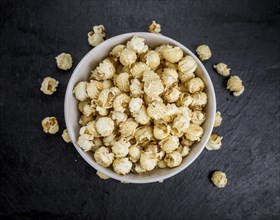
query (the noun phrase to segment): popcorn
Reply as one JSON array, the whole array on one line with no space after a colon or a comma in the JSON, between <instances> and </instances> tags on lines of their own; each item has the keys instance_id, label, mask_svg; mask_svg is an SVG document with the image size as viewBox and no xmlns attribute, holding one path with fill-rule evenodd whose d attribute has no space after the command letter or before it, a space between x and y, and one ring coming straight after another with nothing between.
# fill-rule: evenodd
<instances>
[{"instance_id":1,"label":"popcorn","mask_svg":"<svg viewBox=\"0 0 280 220\"><path fill-rule=\"evenodd\" d=\"M107 148L103 146L99 148L94 152L94 158L97 163L103 167L108 167L113 163L114 159L114 154L109 152L108 148Z\"/></svg>"},{"instance_id":2,"label":"popcorn","mask_svg":"<svg viewBox=\"0 0 280 220\"><path fill-rule=\"evenodd\" d=\"M207 150L216 150L220 149L221 145L222 147L222 142L221 142L223 138L224 137L221 137L216 134L211 134L211 135L206 145Z\"/></svg>"},{"instance_id":3,"label":"popcorn","mask_svg":"<svg viewBox=\"0 0 280 220\"><path fill-rule=\"evenodd\" d=\"M111 135L104 137L103 138L103 144L108 147L109 146L111 146L116 140L115 141L116 137L116 134L112 133Z\"/></svg>"},{"instance_id":4,"label":"popcorn","mask_svg":"<svg viewBox=\"0 0 280 220\"><path fill-rule=\"evenodd\" d=\"M168 87L172 87L178 83L178 72L176 70L169 68L164 68L162 75L162 78L164 85Z\"/></svg>"},{"instance_id":5,"label":"popcorn","mask_svg":"<svg viewBox=\"0 0 280 220\"><path fill-rule=\"evenodd\" d=\"M143 73L146 71L149 71L150 69L145 63L139 62L137 63L135 63L131 69L130 71L132 76L135 78L141 79L143 77Z\"/></svg>"},{"instance_id":6,"label":"popcorn","mask_svg":"<svg viewBox=\"0 0 280 220\"><path fill-rule=\"evenodd\" d=\"M190 107L192 110L196 110L201 111L203 108L207 103L207 94L203 92L196 92L191 95L192 99L192 104L191 102Z\"/></svg>"},{"instance_id":7,"label":"popcorn","mask_svg":"<svg viewBox=\"0 0 280 220\"><path fill-rule=\"evenodd\" d=\"M141 150L139 146L137 145L132 145L129 149L129 159L134 163L136 163L140 158L141 154Z\"/></svg>"},{"instance_id":8,"label":"popcorn","mask_svg":"<svg viewBox=\"0 0 280 220\"><path fill-rule=\"evenodd\" d=\"M82 115L79 120L79 124L83 126L84 126L89 122L93 120L93 116L88 116Z\"/></svg>"},{"instance_id":9,"label":"popcorn","mask_svg":"<svg viewBox=\"0 0 280 220\"><path fill-rule=\"evenodd\" d=\"M161 25L157 23L153 20L151 25L149 27L148 31L151 33L160 34L161 30Z\"/></svg>"},{"instance_id":10,"label":"popcorn","mask_svg":"<svg viewBox=\"0 0 280 220\"><path fill-rule=\"evenodd\" d=\"M171 46L167 47L167 48L163 50L163 58L169 62L173 63L177 63L178 62L182 59L183 55L183 52L181 48L177 47L172 47Z\"/></svg>"},{"instance_id":11,"label":"popcorn","mask_svg":"<svg viewBox=\"0 0 280 220\"><path fill-rule=\"evenodd\" d=\"M146 172L146 170L141 166L139 162L137 163L135 163L134 166L134 172L138 173L138 174Z\"/></svg>"},{"instance_id":12,"label":"popcorn","mask_svg":"<svg viewBox=\"0 0 280 220\"><path fill-rule=\"evenodd\" d=\"M127 115L127 114L123 112L113 111L111 116L112 120L116 121L117 126L118 125L122 122L126 121L128 116Z\"/></svg>"},{"instance_id":13,"label":"popcorn","mask_svg":"<svg viewBox=\"0 0 280 220\"><path fill-rule=\"evenodd\" d=\"M115 83L118 88L123 92L128 92L130 91L129 74L130 73L124 72L117 75L116 74L116 78Z\"/></svg>"},{"instance_id":14,"label":"popcorn","mask_svg":"<svg viewBox=\"0 0 280 220\"><path fill-rule=\"evenodd\" d=\"M151 97L155 97L158 96L164 92L164 87L161 81L161 80L157 79L159 80L149 80L144 83L144 91L147 95Z\"/></svg>"},{"instance_id":15,"label":"popcorn","mask_svg":"<svg viewBox=\"0 0 280 220\"><path fill-rule=\"evenodd\" d=\"M66 143L71 143L72 142L70 136L68 132L68 129L64 129L62 135L61 135L63 139Z\"/></svg>"},{"instance_id":16,"label":"popcorn","mask_svg":"<svg viewBox=\"0 0 280 220\"><path fill-rule=\"evenodd\" d=\"M152 69L156 69L159 66L160 62L160 58L159 54L155 51L152 50L148 52L145 56L147 66Z\"/></svg>"},{"instance_id":17,"label":"popcorn","mask_svg":"<svg viewBox=\"0 0 280 220\"><path fill-rule=\"evenodd\" d=\"M99 63L98 67L96 68L98 76L99 76L99 79L104 80L113 78L113 77L116 72L116 70L113 64L110 59L104 59L103 61Z\"/></svg>"},{"instance_id":18,"label":"popcorn","mask_svg":"<svg viewBox=\"0 0 280 220\"><path fill-rule=\"evenodd\" d=\"M119 132L120 132L122 137L128 137L133 136L135 132L137 127L138 127L138 123L137 123L131 118L130 118L125 121L120 123L119 128Z\"/></svg>"},{"instance_id":19,"label":"popcorn","mask_svg":"<svg viewBox=\"0 0 280 220\"><path fill-rule=\"evenodd\" d=\"M98 25L100 26L95 26L93 27L93 31L89 32L88 35L88 41L90 45L95 47L96 46L104 41L104 39L106 36L105 31L105 27L102 25Z\"/></svg>"},{"instance_id":20,"label":"popcorn","mask_svg":"<svg viewBox=\"0 0 280 220\"><path fill-rule=\"evenodd\" d=\"M59 83L58 81L51 77L45 77L41 85L41 88L40 89L43 93L47 95L51 95L55 92L57 87Z\"/></svg>"},{"instance_id":21,"label":"popcorn","mask_svg":"<svg viewBox=\"0 0 280 220\"><path fill-rule=\"evenodd\" d=\"M104 80L102 84L102 85L104 89L108 89L112 88L114 84L113 84L112 80Z\"/></svg>"},{"instance_id":22,"label":"popcorn","mask_svg":"<svg viewBox=\"0 0 280 220\"><path fill-rule=\"evenodd\" d=\"M188 55L184 57L178 64L178 69L180 72L188 74L191 73L195 72L196 68L197 68L197 64L195 60L190 56Z\"/></svg>"},{"instance_id":23,"label":"popcorn","mask_svg":"<svg viewBox=\"0 0 280 220\"><path fill-rule=\"evenodd\" d=\"M132 167L132 162L127 158L118 158L114 160L113 165L113 169L116 173L120 175L124 175L130 172Z\"/></svg>"},{"instance_id":24,"label":"popcorn","mask_svg":"<svg viewBox=\"0 0 280 220\"><path fill-rule=\"evenodd\" d=\"M219 127L221 125L222 121L222 117L220 112L219 111L217 112L216 113L214 125L214 127Z\"/></svg>"},{"instance_id":25,"label":"popcorn","mask_svg":"<svg viewBox=\"0 0 280 220\"><path fill-rule=\"evenodd\" d=\"M131 98L131 99L129 103L129 109L131 113L139 111L143 103L143 100L140 98Z\"/></svg>"},{"instance_id":26,"label":"popcorn","mask_svg":"<svg viewBox=\"0 0 280 220\"><path fill-rule=\"evenodd\" d=\"M88 134L92 135L94 137L100 137L100 135L97 130L96 125L96 121L90 121L85 127Z\"/></svg>"},{"instance_id":27,"label":"popcorn","mask_svg":"<svg viewBox=\"0 0 280 220\"><path fill-rule=\"evenodd\" d=\"M114 153L116 158L121 158L127 156L127 155L129 152L130 142L125 139L126 138L121 138L120 140L116 141L113 143L111 148L113 153Z\"/></svg>"},{"instance_id":28,"label":"popcorn","mask_svg":"<svg viewBox=\"0 0 280 220\"><path fill-rule=\"evenodd\" d=\"M223 188L225 187L227 183L227 179L226 174L221 171L216 171L212 174L212 178L211 179L214 185L215 185L219 188Z\"/></svg>"},{"instance_id":29,"label":"popcorn","mask_svg":"<svg viewBox=\"0 0 280 220\"><path fill-rule=\"evenodd\" d=\"M187 146L184 146L180 145L177 151L181 154L183 158L185 157L189 154L190 150L191 149Z\"/></svg>"},{"instance_id":30,"label":"popcorn","mask_svg":"<svg viewBox=\"0 0 280 220\"><path fill-rule=\"evenodd\" d=\"M130 102L130 97L127 95L125 94L121 94L119 95L115 98L113 102L113 106L114 110L120 112L124 112L127 108Z\"/></svg>"},{"instance_id":31,"label":"popcorn","mask_svg":"<svg viewBox=\"0 0 280 220\"><path fill-rule=\"evenodd\" d=\"M149 171L153 170L156 167L158 160L155 153L151 151L147 151L149 152L143 152L140 157L140 162L141 168L142 166L144 170Z\"/></svg>"},{"instance_id":32,"label":"popcorn","mask_svg":"<svg viewBox=\"0 0 280 220\"><path fill-rule=\"evenodd\" d=\"M102 136L107 136L111 135L114 129L114 123L112 119L108 117L102 117L98 119L96 123L96 129L98 133Z\"/></svg>"},{"instance_id":33,"label":"popcorn","mask_svg":"<svg viewBox=\"0 0 280 220\"><path fill-rule=\"evenodd\" d=\"M191 123L187 129L187 130L185 134L186 138L190 140L191 141L200 141L201 136L202 138L203 132L204 134L203 128L196 124Z\"/></svg>"},{"instance_id":34,"label":"popcorn","mask_svg":"<svg viewBox=\"0 0 280 220\"><path fill-rule=\"evenodd\" d=\"M187 117L183 115L178 115L174 120L172 125L172 129L174 129L176 131L174 135L176 134L185 133L187 130L190 124L190 118Z\"/></svg>"},{"instance_id":35,"label":"popcorn","mask_svg":"<svg viewBox=\"0 0 280 220\"><path fill-rule=\"evenodd\" d=\"M43 119L41 125L42 123L43 131L46 133L54 134L58 132L59 131L59 127L57 119L54 117L47 117Z\"/></svg>"},{"instance_id":36,"label":"popcorn","mask_svg":"<svg viewBox=\"0 0 280 220\"><path fill-rule=\"evenodd\" d=\"M136 141L141 144L142 143L146 142L144 141L149 141L153 139L153 132L151 127L149 126L144 126L137 128L134 136L135 136Z\"/></svg>"},{"instance_id":37,"label":"popcorn","mask_svg":"<svg viewBox=\"0 0 280 220\"><path fill-rule=\"evenodd\" d=\"M97 176L101 177L100 178L105 180L111 178L102 173L98 171L96 172Z\"/></svg>"},{"instance_id":38,"label":"popcorn","mask_svg":"<svg viewBox=\"0 0 280 220\"><path fill-rule=\"evenodd\" d=\"M223 63L218 63L218 64L213 66L220 75L225 77L229 75L230 75L230 68L227 68L227 65Z\"/></svg>"},{"instance_id":39,"label":"popcorn","mask_svg":"<svg viewBox=\"0 0 280 220\"><path fill-rule=\"evenodd\" d=\"M130 88L130 92L132 97L139 97L144 93L143 88L143 83L142 83L137 79L132 79L131 81Z\"/></svg>"},{"instance_id":40,"label":"popcorn","mask_svg":"<svg viewBox=\"0 0 280 220\"><path fill-rule=\"evenodd\" d=\"M154 102L150 104L149 103L147 110L148 115L153 119L157 120L162 118L165 114L167 110L165 105L163 104L165 103L159 102Z\"/></svg>"},{"instance_id":41,"label":"popcorn","mask_svg":"<svg viewBox=\"0 0 280 220\"><path fill-rule=\"evenodd\" d=\"M96 111L97 111L99 115L103 116L107 116L109 114L109 110L107 108L99 107L101 106L96 106Z\"/></svg>"},{"instance_id":42,"label":"popcorn","mask_svg":"<svg viewBox=\"0 0 280 220\"><path fill-rule=\"evenodd\" d=\"M166 122L171 122L176 116L177 115L181 113L181 112L177 106L173 103L174 104L167 104L166 107L167 108L166 113L162 119Z\"/></svg>"},{"instance_id":43,"label":"popcorn","mask_svg":"<svg viewBox=\"0 0 280 220\"><path fill-rule=\"evenodd\" d=\"M228 81L227 84L227 89L231 91L231 93L232 91L234 96L239 96L244 93L245 88L242 83L242 80L237 76L231 76Z\"/></svg>"},{"instance_id":44,"label":"popcorn","mask_svg":"<svg viewBox=\"0 0 280 220\"><path fill-rule=\"evenodd\" d=\"M197 47L196 51L198 55L200 60L202 61L207 60L211 58L212 54L209 47L206 45L201 45Z\"/></svg>"},{"instance_id":45,"label":"popcorn","mask_svg":"<svg viewBox=\"0 0 280 220\"><path fill-rule=\"evenodd\" d=\"M77 100L78 99L79 101L83 101L88 98L87 89L88 82L84 81L82 81L78 83L75 87L73 91L74 94Z\"/></svg>"},{"instance_id":46,"label":"popcorn","mask_svg":"<svg viewBox=\"0 0 280 220\"><path fill-rule=\"evenodd\" d=\"M193 78L188 81L187 80L186 86L189 92L192 93L198 92L203 90L205 87L204 83L200 78L196 77L194 78Z\"/></svg>"},{"instance_id":47,"label":"popcorn","mask_svg":"<svg viewBox=\"0 0 280 220\"><path fill-rule=\"evenodd\" d=\"M95 80L90 80L90 84L89 82L86 87L86 92L89 98L97 100L100 93L103 89L104 88L103 83L100 82Z\"/></svg>"},{"instance_id":48,"label":"popcorn","mask_svg":"<svg viewBox=\"0 0 280 220\"><path fill-rule=\"evenodd\" d=\"M161 140L162 140L169 136L171 131L171 128L169 124L168 126L168 123L162 120L160 120L156 122L154 126L153 133L156 139Z\"/></svg>"},{"instance_id":49,"label":"popcorn","mask_svg":"<svg viewBox=\"0 0 280 220\"><path fill-rule=\"evenodd\" d=\"M148 46L144 44L145 39L137 36L133 36L133 38L129 41L127 43L127 48L132 50L139 54L144 53L148 50Z\"/></svg>"},{"instance_id":50,"label":"popcorn","mask_svg":"<svg viewBox=\"0 0 280 220\"><path fill-rule=\"evenodd\" d=\"M143 72L143 76L142 80L143 82L156 80L160 80L160 79L159 75L152 70L148 70Z\"/></svg>"},{"instance_id":51,"label":"popcorn","mask_svg":"<svg viewBox=\"0 0 280 220\"><path fill-rule=\"evenodd\" d=\"M164 95L164 100L169 103L172 103L177 101L180 97L181 93L177 86L172 88L171 88L166 91Z\"/></svg>"},{"instance_id":52,"label":"popcorn","mask_svg":"<svg viewBox=\"0 0 280 220\"><path fill-rule=\"evenodd\" d=\"M121 44L116 46L115 46L110 53L110 54L116 58L119 58L121 53L125 47L126 46Z\"/></svg>"},{"instance_id":53,"label":"popcorn","mask_svg":"<svg viewBox=\"0 0 280 220\"><path fill-rule=\"evenodd\" d=\"M165 160L162 160L157 163L157 167L163 169L167 167L164 161Z\"/></svg>"},{"instance_id":54,"label":"popcorn","mask_svg":"<svg viewBox=\"0 0 280 220\"><path fill-rule=\"evenodd\" d=\"M170 153L175 150L179 147L179 138L175 136L174 136L171 135L166 138L160 141L159 144L163 151L167 152L165 153Z\"/></svg>"},{"instance_id":55,"label":"popcorn","mask_svg":"<svg viewBox=\"0 0 280 220\"><path fill-rule=\"evenodd\" d=\"M120 59L121 64L124 66L129 66L129 67L136 62L137 58L137 57L136 53L132 50L127 48L124 48L121 53L120 56L119 61Z\"/></svg>"},{"instance_id":56,"label":"popcorn","mask_svg":"<svg viewBox=\"0 0 280 220\"><path fill-rule=\"evenodd\" d=\"M182 156L179 152L175 151L174 151L170 153L167 153L164 159L164 161L166 165L166 166L170 168L179 166L182 162Z\"/></svg>"},{"instance_id":57,"label":"popcorn","mask_svg":"<svg viewBox=\"0 0 280 220\"><path fill-rule=\"evenodd\" d=\"M191 114L191 122L194 124L200 125L205 121L206 117L205 113L201 111L193 111Z\"/></svg>"},{"instance_id":58,"label":"popcorn","mask_svg":"<svg viewBox=\"0 0 280 220\"><path fill-rule=\"evenodd\" d=\"M147 113L147 111L145 107L144 106L140 106L142 107L136 112L132 113L133 116L136 121L137 122L141 124L142 125L148 124L151 118L150 117Z\"/></svg>"},{"instance_id":59,"label":"popcorn","mask_svg":"<svg viewBox=\"0 0 280 220\"><path fill-rule=\"evenodd\" d=\"M83 149L85 151L90 151L93 146L93 142L92 141L94 137L88 134L83 134L79 136L77 143L77 145Z\"/></svg>"},{"instance_id":60,"label":"popcorn","mask_svg":"<svg viewBox=\"0 0 280 220\"><path fill-rule=\"evenodd\" d=\"M101 91L98 97L98 98L97 102L98 106L108 109L112 107L113 105L113 101L115 97L115 92L110 89L103 89L105 90Z\"/></svg>"},{"instance_id":61,"label":"popcorn","mask_svg":"<svg viewBox=\"0 0 280 220\"><path fill-rule=\"evenodd\" d=\"M62 53L56 57L56 61L57 65L58 68L64 70L69 70L72 66L73 61L71 55L67 53Z\"/></svg>"}]
</instances>

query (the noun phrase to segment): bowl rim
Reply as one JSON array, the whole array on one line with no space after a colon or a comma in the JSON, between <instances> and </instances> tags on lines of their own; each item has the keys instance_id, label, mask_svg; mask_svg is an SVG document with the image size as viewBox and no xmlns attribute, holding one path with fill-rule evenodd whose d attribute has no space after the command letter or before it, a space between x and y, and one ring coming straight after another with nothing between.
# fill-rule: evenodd
<instances>
[{"instance_id":1,"label":"bowl rim","mask_svg":"<svg viewBox=\"0 0 280 220\"><path fill-rule=\"evenodd\" d=\"M113 174L107 171L108 168L100 167L93 159L89 160L86 156L85 157L86 153L72 141L72 143L78 152L85 161L92 167L98 171L103 173L109 177L124 183L135 183L140 184L157 182L161 182L166 179L171 177L179 173L185 169L193 163L198 157L201 153L205 147L206 143L210 136L212 132L214 124L215 119L216 107L216 99L214 87L211 79L208 72L201 61L197 57L192 51L182 44L175 40L169 37L157 34L146 32L131 32L127 33L121 34L110 38L93 48L80 60L78 64L75 68L68 82L65 95L64 104L64 114L66 127L68 130L71 140L74 140L74 134L73 134L69 124L69 114L67 106L68 106L68 97L73 94L72 90L69 86L75 83L71 82L74 80L76 74L78 74L80 68L83 64L86 59L93 53L94 53L96 48L98 48L107 43L107 44L114 40L114 39L131 37L135 35L145 38L145 36L151 36L155 38L165 40L174 45L178 46L183 49L184 53L186 53L194 58L197 63L200 67L204 75L209 83L207 85L209 94L211 93L213 103L213 112L210 116L210 129L205 131L203 136L207 136L206 137L204 142L199 142L200 148L197 152L190 160L186 165L181 165L173 172L167 174L163 177L152 177L148 179L143 179L143 181L131 179L127 180L125 175L123 176L117 174Z\"/></svg>"}]
</instances>

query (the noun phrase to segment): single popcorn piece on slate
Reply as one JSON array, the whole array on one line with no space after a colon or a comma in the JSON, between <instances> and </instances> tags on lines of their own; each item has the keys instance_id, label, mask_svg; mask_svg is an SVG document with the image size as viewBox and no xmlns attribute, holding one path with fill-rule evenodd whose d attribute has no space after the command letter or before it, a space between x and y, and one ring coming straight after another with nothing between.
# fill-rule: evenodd
<instances>
[{"instance_id":1,"label":"single popcorn piece on slate","mask_svg":"<svg viewBox=\"0 0 280 220\"><path fill-rule=\"evenodd\" d=\"M212 55L210 48L206 45L201 45L197 47L196 51L198 55L200 60L202 61L210 59Z\"/></svg>"},{"instance_id":2,"label":"single popcorn piece on slate","mask_svg":"<svg viewBox=\"0 0 280 220\"><path fill-rule=\"evenodd\" d=\"M45 133L55 134L56 133L59 131L59 127L58 122L56 118L52 116L53 117L47 117L42 120L42 126Z\"/></svg>"},{"instance_id":3,"label":"single popcorn piece on slate","mask_svg":"<svg viewBox=\"0 0 280 220\"><path fill-rule=\"evenodd\" d=\"M219 111L217 112L216 113L214 124L214 127L219 127L221 125L222 121L222 117L220 112Z\"/></svg>"},{"instance_id":4,"label":"single popcorn piece on slate","mask_svg":"<svg viewBox=\"0 0 280 220\"><path fill-rule=\"evenodd\" d=\"M227 68L227 65L223 63L218 63L218 64L213 66L220 75L225 77L229 75L230 75L230 68Z\"/></svg>"},{"instance_id":5,"label":"single popcorn piece on slate","mask_svg":"<svg viewBox=\"0 0 280 220\"><path fill-rule=\"evenodd\" d=\"M118 174L120 175L124 175L130 172L132 168L132 162L127 158L119 158L115 159L112 166L113 166L113 170Z\"/></svg>"},{"instance_id":6,"label":"single popcorn piece on slate","mask_svg":"<svg viewBox=\"0 0 280 220\"><path fill-rule=\"evenodd\" d=\"M56 89L59 83L58 81L51 77L47 77L45 78L44 78L43 82L42 82L40 90L45 94L47 95L51 95L58 89Z\"/></svg>"},{"instance_id":7,"label":"single popcorn piece on slate","mask_svg":"<svg viewBox=\"0 0 280 220\"><path fill-rule=\"evenodd\" d=\"M56 57L57 67L60 69L65 70L69 70L72 66L73 61L71 55L67 53L62 53Z\"/></svg>"},{"instance_id":8,"label":"single popcorn piece on slate","mask_svg":"<svg viewBox=\"0 0 280 220\"><path fill-rule=\"evenodd\" d=\"M72 142L70 136L68 132L68 129L64 129L62 135L63 140L67 143L71 143Z\"/></svg>"},{"instance_id":9,"label":"single popcorn piece on slate","mask_svg":"<svg viewBox=\"0 0 280 220\"><path fill-rule=\"evenodd\" d=\"M232 91L234 96L239 96L244 93L245 87L243 85L242 80L237 76L231 76L228 80L227 85L227 89L231 91L231 93Z\"/></svg>"},{"instance_id":10,"label":"single popcorn piece on slate","mask_svg":"<svg viewBox=\"0 0 280 220\"><path fill-rule=\"evenodd\" d=\"M108 136L112 134L114 129L114 123L112 119L108 117L102 117L98 119L96 123L96 129L98 133L102 136Z\"/></svg>"},{"instance_id":11,"label":"single popcorn piece on slate","mask_svg":"<svg viewBox=\"0 0 280 220\"><path fill-rule=\"evenodd\" d=\"M211 179L214 184L215 185L219 188L223 188L225 187L227 183L227 179L226 174L221 171L216 171L212 174L212 178Z\"/></svg>"},{"instance_id":12,"label":"single popcorn piece on slate","mask_svg":"<svg viewBox=\"0 0 280 220\"><path fill-rule=\"evenodd\" d=\"M103 146L99 148L95 151L94 156L94 158L97 163L103 167L109 167L113 162L114 158L114 154L109 152L108 148L107 148Z\"/></svg>"},{"instance_id":13,"label":"single popcorn piece on slate","mask_svg":"<svg viewBox=\"0 0 280 220\"><path fill-rule=\"evenodd\" d=\"M222 141L223 137L219 136L216 134L211 134L211 135L206 145L207 150L219 150L222 145Z\"/></svg>"},{"instance_id":14,"label":"single popcorn piece on slate","mask_svg":"<svg viewBox=\"0 0 280 220\"><path fill-rule=\"evenodd\" d=\"M182 162L182 156L179 152L175 151L174 151L170 153L167 153L164 159L165 163L168 166L166 167L170 167L170 168L179 166Z\"/></svg>"},{"instance_id":15,"label":"single popcorn piece on slate","mask_svg":"<svg viewBox=\"0 0 280 220\"><path fill-rule=\"evenodd\" d=\"M106 180L110 178L111 177L109 177L102 173L98 171L96 173L98 177L99 175L99 178Z\"/></svg>"},{"instance_id":16,"label":"single popcorn piece on slate","mask_svg":"<svg viewBox=\"0 0 280 220\"><path fill-rule=\"evenodd\" d=\"M153 20L151 25L149 27L148 31L151 33L160 34L161 30L161 25L157 23Z\"/></svg>"},{"instance_id":17,"label":"single popcorn piece on slate","mask_svg":"<svg viewBox=\"0 0 280 220\"><path fill-rule=\"evenodd\" d=\"M93 31L90 31L88 34L88 42L91 46L95 46L94 47L103 42L105 37L106 37L105 31L105 27L102 25L98 25L100 26L95 26L93 27Z\"/></svg>"}]
</instances>

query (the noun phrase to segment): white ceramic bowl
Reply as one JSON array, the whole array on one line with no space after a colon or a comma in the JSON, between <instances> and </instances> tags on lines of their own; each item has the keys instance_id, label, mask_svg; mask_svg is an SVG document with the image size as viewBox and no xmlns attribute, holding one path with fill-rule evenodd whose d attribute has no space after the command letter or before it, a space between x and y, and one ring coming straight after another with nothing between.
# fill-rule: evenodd
<instances>
[{"instance_id":1,"label":"white ceramic bowl","mask_svg":"<svg viewBox=\"0 0 280 220\"><path fill-rule=\"evenodd\" d=\"M73 143L76 149L79 153L92 167L110 177L123 182L132 183L147 183L161 181L174 175L180 172L190 165L199 155L202 151L208 140L212 131L215 118L216 106L215 92L210 78L208 72L200 61L188 48L176 41L168 37L160 35L143 32L135 32L119 35L111 38L105 41L87 53L74 70L67 87L64 108L66 125ZM204 133L201 141L193 145L189 155L185 158L180 166L172 169L156 169L141 175L137 174L130 174L123 176L118 175L108 168L105 168L99 165L94 161L92 153L84 152L76 143L78 138L80 126L78 122L79 120L80 114L77 108L78 103L72 92L75 85L80 81L88 79L91 70L96 67L99 61L106 57L114 46L120 44L125 43L134 36L136 35L144 38L146 44L153 48L162 44L170 44L178 46L187 54L193 57L196 61L198 65L197 69L195 73L203 80L206 86L206 92L208 96L208 103L206 107L206 112L207 118L203 125Z\"/></svg>"}]
</instances>

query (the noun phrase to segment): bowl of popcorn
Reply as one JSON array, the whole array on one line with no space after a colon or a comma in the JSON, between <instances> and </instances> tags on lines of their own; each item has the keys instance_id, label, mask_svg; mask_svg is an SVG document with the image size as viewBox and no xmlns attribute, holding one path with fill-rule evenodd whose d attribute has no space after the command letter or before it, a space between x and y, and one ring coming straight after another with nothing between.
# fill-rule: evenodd
<instances>
[{"instance_id":1,"label":"bowl of popcorn","mask_svg":"<svg viewBox=\"0 0 280 220\"><path fill-rule=\"evenodd\" d=\"M100 173L125 183L139 183L160 182L180 172L190 165L201 153L209 138L213 128L216 110L216 105L214 89L210 78L204 66L192 52L177 41L159 34L136 32L121 35L108 39L91 50L80 62L74 71L68 84L65 99L65 118L68 131L75 148L88 163Z\"/></svg>"}]
</instances>

